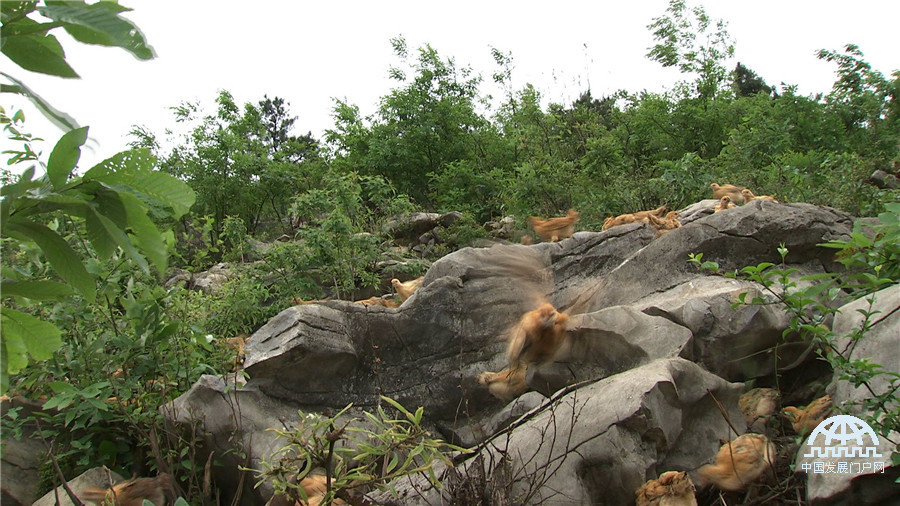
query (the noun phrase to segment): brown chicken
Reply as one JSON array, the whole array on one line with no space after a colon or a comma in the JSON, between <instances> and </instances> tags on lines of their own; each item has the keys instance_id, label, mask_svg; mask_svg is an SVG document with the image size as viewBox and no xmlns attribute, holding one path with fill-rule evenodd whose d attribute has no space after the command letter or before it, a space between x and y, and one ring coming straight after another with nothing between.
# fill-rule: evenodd
<instances>
[{"instance_id":1,"label":"brown chicken","mask_svg":"<svg viewBox=\"0 0 900 506\"><path fill-rule=\"evenodd\" d=\"M828 394L813 401L805 408L799 408L791 406L785 407L782 411L789 420L796 433L801 436L805 436L809 434L823 421L829 416L832 411L833 405L831 397Z\"/></svg>"},{"instance_id":2,"label":"brown chicken","mask_svg":"<svg viewBox=\"0 0 900 506\"><path fill-rule=\"evenodd\" d=\"M678 218L680 217L679 213L675 211L672 211L666 214L665 218L659 218L652 214L648 216L649 222L653 227L657 229L657 237L682 226Z\"/></svg>"},{"instance_id":3,"label":"brown chicken","mask_svg":"<svg viewBox=\"0 0 900 506\"><path fill-rule=\"evenodd\" d=\"M528 390L525 375L527 370L526 366L513 369L505 369L497 373L486 371L481 373L476 377L480 385L487 386L491 394L495 397L507 403Z\"/></svg>"},{"instance_id":4,"label":"brown chicken","mask_svg":"<svg viewBox=\"0 0 900 506\"><path fill-rule=\"evenodd\" d=\"M420 277L406 282L401 282L395 278L390 281L392 285L400 298L401 302L406 301L422 284L424 277Z\"/></svg>"},{"instance_id":5,"label":"brown chicken","mask_svg":"<svg viewBox=\"0 0 900 506\"><path fill-rule=\"evenodd\" d=\"M771 196L758 196L754 195L750 189L743 189L741 192L744 203L748 203L756 199L777 202L775 198Z\"/></svg>"},{"instance_id":6,"label":"brown chicken","mask_svg":"<svg viewBox=\"0 0 900 506\"><path fill-rule=\"evenodd\" d=\"M512 331L508 348L509 369L523 368L533 363L541 363L551 360L565 340L568 315L559 312L549 303L544 303L535 310L525 313Z\"/></svg>"},{"instance_id":7,"label":"brown chicken","mask_svg":"<svg viewBox=\"0 0 900 506\"><path fill-rule=\"evenodd\" d=\"M572 236L575 230L575 224L579 218L579 213L573 209L569 209L567 216L544 219L534 216L529 217L528 221L536 233L543 241L556 242Z\"/></svg>"},{"instance_id":8,"label":"brown chicken","mask_svg":"<svg viewBox=\"0 0 900 506\"><path fill-rule=\"evenodd\" d=\"M650 223L650 218L654 217L662 219L666 214L668 208L667 204L653 210L641 211L635 213L623 214L613 218L608 218L605 220L601 230L606 230L613 227L638 222Z\"/></svg>"},{"instance_id":9,"label":"brown chicken","mask_svg":"<svg viewBox=\"0 0 900 506\"><path fill-rule=\"evenodd\" d=\"M636 498L636 506L697 506L695 494L695 487L685 472L670 471L664 473L656 480L649 480L635 492Z\"/></svg>"},{"instance_id":10,"label":"brown chicken","mask_svg":"<svg viewBox=\"0 0 900 506\"><path fill-rule=\"evenodd\" d=\"M235 373L242 368L245 357L245 347L246 343L249 338L246 334L241 334L231 338L224 339L224 344L234 352L234 357L231 364Z\"/></svg>"},{"instance_id":11,"label":"brown chicken","mask_svg":"<svg viewBox=\"0 0 900 506\"><path fill-rule=\"evenodd\" d=\"M741 395L739 402L739 406L748 426L753 426L760 420L764 426L768 419L777 412L778 404L780 395L777 390L770 388L755 388Z\"/></svg>"},{"instance_id":12,"label":"brown chicken","mask_svg":"<svg viewBox=\"0 0 900 506\"><path fill-rule=\"evenodd\" d=\"M327 491L327 487L326 476L319 474L311 474L306 477L300 482L300 486L306 494L308 499L305 503L302 500L299 504L302 506L319 506L324 499ZM333 505L345 505L348 503L338 498L334 498L331 503Z\"/></svg>"},{"instance_id":13,"label":"brown chicken","mask_svg":"<svg viewBox=\"0 0 900 506\"><path fill-rule=\"evenodd\" d=\"M388 308L396 308L400 305L396 301L392 299L388 299L381 297L374 296L367 299L359 300L355 301L355 303L367 306L382 306Z\"/></svg>"},{"instance_id":14,"label":"brown chicken","mask_svg":"<svg viewBox=\"0 0 900 506\"><path fill-rule=\"evenodd\" d=\"M717 454L715 464L703 465L697 472L697 485L702 487L712 484L725 491L739 491L762 476L775 460L775 447L763 434L747 433L723 445Z\"/></svg>"},{"instance_id":15,"label":"brown chicken","mask_svg":"<svg viewBox=\"0 0 900 506\"><path fill-rule=\"evenodd\" d=\"M116 485L111 489L86 488L82 493L81 498L105 506L142 506L144 498L157 506L163 506L174 503L175 497L174 484L170 475L163 473L154 478L136 478Z\"/></svg>"},{"instance_id":16,"label":"brown chicken","mask_svg":"<svg viewBox=\"0 0 900 506\"><path fill-rule=\"evenodd\" d=\"M637 219L634 214L624 214L614 217L610 217L605 219L604 223L601 230L605 231L611 228L636 222L641 220Z\"/></svg>"},{"instance_id":17,"label":"brown chicken","mask_svg":"<svg viewBox=\"0 0 900 506\"><path fill-rule=\"evenodd\" d=\"M728 184L720 185L716 183L711 183L710 186L713 192L714 198L719 199L727 195L734 202L742 201L742 193L743 187Z\"/></svg>"},{"instance_id":18,"label":"brown chicken","mask_svg":"<svg viewBox=\"0 0 900 506\"><path fill-rule=\"evenodd\" d=\"M728 195L721 197L720 202L716 205L714 209L714 214L724 210L729 209L737 207L736 206Z\"/></svg>"},{"instance_id":19,"label":"brown chicken","mask_svg":"<svg viewBox=\"0 0 900 506\"><path fill-rule=\"evenodd\" d=\"M308 305L317 304L322 302L326 302L332 299L327 298L325 299L310 300L306 301L300 298L295 297L291 299L292 304L297 305Z\"/></svg>"}]
</instances>

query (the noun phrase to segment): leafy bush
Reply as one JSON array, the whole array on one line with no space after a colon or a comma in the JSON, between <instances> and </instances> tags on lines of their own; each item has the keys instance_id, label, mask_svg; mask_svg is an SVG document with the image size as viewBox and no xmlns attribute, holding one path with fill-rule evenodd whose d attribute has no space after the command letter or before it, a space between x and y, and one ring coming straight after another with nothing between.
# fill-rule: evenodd
<instances>
[{"instance_id":1,"label":"leafy bush","mask_svg":"<svg viewBox=\"0 0 900 506\"><path fill-rule=\"evenodd\" d=\"M206 327L210 333L218 338L224 338L236 336L241 334L250 335L288 305L284 303L276 304L273 299L273 295L260 279L249 272L245 272L224 283L216 293L210 297L211 301L208 307L208 320L206 320Z\"/></svg>"},{"instance_id":2,"label":"leafy bush","mask_svg":"<svg viewBox=\"0 0 900 506\"><path fill-rule=\"evenodd\" d=\"M74 173L87 132L86 127L68 132L56 144L47 162L45 175L35 179L35 166L27 168L15 183L4 186L0 218L4 225L0 236L11 239L11 244L35 244L44 258L31 271L8 268L3 271L2 344L0 348L0 388L5 389L8 374L15 374L25 367L29 357L35 360L47 359L62 343L60 329L32 315L33 301L62 300L77 292L84 304L94 303L100 295L108 300L116 286L99 277L96 267L100 261L114 258L148 275L153 267L159 272L165 271L169 254L154 217L173 220L185 214L193 203L193 194L187 186L173 177L152 170L153 159L146 150L124 151L98 164L77 178ZM0 122L8 126L18 125L8 132L20 138L22 115L16 114L11 118L0 108ZM40 162L27 147L13 157L20 162ZM53 271L42 269L46 262Z\"/></svg>"},{"instance_id":3,"label":"leafy bush","mask_svg":"<svg viewBox=\"0 0 900 506\"><path fill-rule=\"evenodd\" d=\"M149 466L167 472L176 471L190 483L199 484L200 477L183 464L182 449L196 450L196 441L185 440L183 434L170 431L159 408L187 389L203 374L217 372L211 344L201 328L187 323L196 315L194 308L180 300L180 292L168 293L123 256L93 263L90 270L103 279L97 291L105 300L104 304L87 305L74 295L63 301L51 301L32 306L37 315L61 329L67 337L51 359L37 366L27 367L12 378L11 390L29 397L47 399L38 418L44 437L53 443L53 457L72 473L78 473L102 463L124 475ZM11 422L34 428L35 418L22 418ZM20 257L17 266L28 269L31 262Z\"/></svg>"},{"instance_id":4,"label":"leafy bush","mask_svg":"<svg viewBox=\"0 0 900 506\"><path fill-rule=\"evenodd\" d=\"M321 469L326 473L329 486L322 503L338 498L350 501L349 490L384 489L393 481L404 476L423 474L433 485L440 486L433 469L434 463L439 460L448 461L442 452L466 450L432 438L422 424L423 408L418 408L414 414L389 397L381 397L382 401L390 405L397 414L390 413L379 403L375 414L364 412L365 420L360 421L346 416L352 404L332 416L300 412L300 426L293 430L273 430L288 443L273 456L279 459L274 462L263 462L264 469L260 472L260 483L270 477L273 481L276 493L285 495L296 501L308 499L299 483L314 470Z\"/></svg>"},{"instance_id":5,"label":"leafy bush","mask_svg":"<svg viewBox=\"0 0 900 506\"><path fill-rule=\"evenodd\" d=\"M504 182L506 177L502 170L497 168L486 170L473 165L468 161L457 161L447 165L443 171L429 174L430 197L439 211L459 211L472 216L480 222L486 222L502 212L503 204L500 198L506 188Z\"/></svg>"},{"instance_id":6,"label":"leafy bush","mask_svg":"<svg viewBox=\"0 0 900 506\"><path fill-rule=\"evenodd\" d=\"M838 250L834 258L847 268L847 274L843 274L842 288L850 291L855 295L865 295L881 289L888 285L900 282L900 203L889 203L884 206L886 211L878 215L878 224L867 225L870 231L864 231L862 222L858 221L854 223L854 229L848 241L832 241L821 245Z\"/></svg>"},{"instance_id":7,"label":"leafy bush","mask_svg":"<svg viewBox=\"0 0 900 506\"><path fill-rule=\"evenodd\" d=\"M250 247L248 232L244 221L234 216L227 216L223 222L222 236L228 245L227 251L224 256L224 260L230 262L241 261L245 261Z\"/></svg>"},{"instance_id":8,"label":"leafy bush","mask_svg":"<svg viewBox=\"0 0 900 506\"><path fill-rule=\"evenodd\" d=\"M387 181L379 176L361 176L355 173L331 174L326 177L326 186L321 189L311 189L295 198L291 212L301 218L301 225L297 233L297 242L293 251L297 257L292 270L309 280L317 280L323 287L328 287L334 296L342 299L362 286L376 287L380 280L374 268L380 252L379 245L383 239L378 224L386 216L411 209L408 199L405 195L398 195ZM279 262L281 266L286 267L285 262ZM275 252L284 254L282 249Z\"/></svg>"}]
</instances>

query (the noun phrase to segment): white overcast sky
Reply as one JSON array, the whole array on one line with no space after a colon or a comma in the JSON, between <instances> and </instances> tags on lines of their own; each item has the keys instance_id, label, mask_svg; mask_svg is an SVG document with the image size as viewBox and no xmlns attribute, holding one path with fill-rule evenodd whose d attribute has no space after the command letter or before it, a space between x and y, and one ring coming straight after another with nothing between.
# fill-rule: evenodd
<instances>
[{"instance_id":1,"label":"white overcast sky","mask_svg":"<svg viewBox=\"0 0 900 506\"><path fill-rule=\"evenodd\" d=\"M489 48L512 53L514 61L513 86L533 83L547 100L568 103L589 87L597 98L620 89L664 91L682 77L644 57L653 40L647 25L666 10L668 0L558 1L342 1L120 0L134 11L123 14L140 27L158 58L142 63L121 49L82 45L55 30L80 80L66 80L25 72L0 55L1 68L22 80L58 108L71 114L81 125L89 125L93 151L82 154L82 170L126 147L129 126L141 123L162 137L164 129L174 125L169 108L184 101L199 101L211 112L218 89L230 90L239 104L277 96L288 100L291 114L298 117L295 134L311 131L317 138L331 125L332 96L357 104L366 115L375 111L379 99L395 84L386 77L390 66L398 64L388 39L404 35L411 50L429 42L443 58L452 57L459 66L469 65L488 82L495 68ZM900 18L900 0L784 0L776 1L688 0L688 6L702 4L711 17L724 19L737 47L730 69L738 60L758 73L770 84L796 84L803 95L828 91L834 81L835 65L815 59L819 48L840 49L847 43L857 43L873 67L887 75L900 68L896 31L890 23ZM25 102L0 94L0 106L25 109L29 131L46 139L45 157L61 134ZM2 148L10 147L4 135Z\"/></svg>"}]
</instances>

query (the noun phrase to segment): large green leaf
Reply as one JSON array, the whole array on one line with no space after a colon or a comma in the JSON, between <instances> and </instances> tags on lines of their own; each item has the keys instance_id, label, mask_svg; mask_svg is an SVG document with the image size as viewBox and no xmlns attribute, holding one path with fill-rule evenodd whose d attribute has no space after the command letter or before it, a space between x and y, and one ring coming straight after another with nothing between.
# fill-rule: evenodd
<instances>
[{"instance_id":1,"label":"large green leaf","mask_svg":"<svg viewBox=\"0 0 900 506\"><path fill-rule=\"evenodd\" d=\"M76 166L81 154L80 148L86 142L88 129L90 127L85 126L68 132L62 136L53 149L49 158L47 166L47 174L54 189L58 189L65 184L69 175Z\"/></svg>"},{"instance_id":2,"label":"large green leaf","mask_svg":"<svg viewBox=\"0 0 900 506\"><path fill-rule=\"evenodd\" d=\"M28 314L8 308L0 307L0 331L2 331L3 345L6 352L6 371L10 374L16 374L27 365L26 353L36 360L48 360L52 355L62 344L60 331L53 324L38 319Z\"/></svg>"},{"instance_id":3,"label":"large green leaf","mask_svg":"<svg viewBox=\"0 0 900 506\"><path fill-rule=\"evenodd\" d=\"M0 92L7 93L13 93L25 96L40 110L43 115L58 127L63 130L71 130L79 127L78 122L71 116L53 107L44 99L21 81L1 71L1 75L13 83L12 85L4 84L0 86Z\"/></svg>"},{"instance_id":4,"label":"large green leaf","mask_svg":"<svg viewBox=\"0 0 900 506\"><path fill-rule=\"evenodd\" d=\"M4 22L9 19L22 17L35 10L36 6L34 2L24 1L7 1L3 2L0 2L0 16Z\"/></svg>"},{"instance_id":5,"label":"large green leaf","mask_svg":"<svg viewBox=\"0 0 900 506\"><path fill-rule=\"evenodd\" d=\"M27 169L23 172L15 183L5 185L0 188L0 197L4 197L0 201L0 223L5 223L8 219L13 210L19 208L15 204L19 197L29 190L43 185L44 183L32 180L36 169L32 166ZM1 233L3 228L0 228Z\"/></svg>"},{"instance_id":6,"label":"large green leaf","mask_svg":"<svg viewBox=\"0 0 900 506\"><path fill-rule=\"evenodd\" d=\"M112 221L119 228L124 231L128 225L126 209L121 197L121 192L109 188L105 186L100 186L98 190L94 192L94 202L98 205L97 208L101 214Z\"/></svg>"},{"instance_id":7,"label":"large green leaf","mask_svg":"<svg viewBox=\"0 0 900 506\"><path fill-rule=\"evenodd\" d=\"M128 225L135 236L137 245L150 261L156 266L160 274L165 273L168 257L168 252L160 232L148 215L146 206L135 196L125 193L120 193L121 200L125 207Z\"/></svg>"},{"instance_id":8,"label":"large green leaf","mask_svg":"<svg viewBox=\"0 0 900 506\"><path fill-rule=\"evenodd\" d=\"M136 249L127 235L122 229L118 227L114 221L102 214L97 209L92 209L93 217L89 216L89 220L95 219L99 220L98 223L103 229L144 272L149 273L149 267L146 260Z\"/></svg>"},{"instance_id":9,"label":"large green leaf","mask_svg":"<svg viewBox=\"0 0 900 506\"><path fill-rule=\"evenodd\" d=\"M6 281L0 282L0 293L4 296L20 296L35 300L55 300L74 293L71 287L59 282L44 280L33 281L29 280L22 281Z\"/></svg>"},{"instance_id":10,"label":"large green leaf","mask_svg":"<svg viewBox=\"0 0 900 506\"><path fill-rule=\"evenodd\" d=\"M168 174L153 170L154 159L147 148L142 148L119 153L98 164L85 173L83 177L83 181L100 181L117 190L131 193L151 205L157 204L161 207L171 207L175 220L185 214L195 202L196 197L192 189L184 182Z\"/></svg>"},{"instance_id":11,"label":"large green leaf","mask_svg":"<svg viewBox=\"0 0 900 506\"><path fill-rule=\"evenodd\" d=\"M102 259L107 259L111 257L116 250L116 242L107 230L102 221L98 218L98 214L92 209L86 214L86 220L87 236L98 256Z\"/></svg>"},{"instance_id":12,"label":"large green leaf","mask_svg":"<svg viewBox=\"0 0 900 506\"><path fill-rule=\"evenodd\" d=\"M3 36L2 51L4 55L24 69L35 72L69 78L75 78L80 77L68 64L57 40L53 35L39 33L29 35Z\"/></svg>"},{"instance_id":13,"label":"large green leaf","mask_svg":"<svg viewBox=\"0 0 900 506\"><path fill-rule=\"evenodd\" d=\"M90 203L82 196L75 197L71 195L77 195L77 192L68 192L64 195L52 194L40 197L35 199L25 198L20 199L19 202L28 202L16 204L16 217L25 216L29 216L57 211L61 211L68 215L84 218L86 214L86 208Z\"/></svg>"},{"instance_id":14,"label":"large green leaf","mask_svg":"<svg viewBox=\"0 0 900 506\"><path fill-rule=\"evenodd\" d=\"M56 272L89 302L94 302L96 295L96 289L95 280L87 272L79 256L71 248L61 236L43 225L24 219L13 218L4 224L5 232L20 239L34 241L41 249L47 259Z\"/></svg>"},{"instance_id":15,"label":"large green leaf","mask_svg":"<svg viewBox=\"0 0 900 506\"><path fill-rule=\"evenodd\" d=\"M151 59L155 56L151 47L147 45L143 34L134 24L117 14L127 9L114 3L108 2L99 2L92 4L73 2L60 2L48 1L46 6L39 7L38 11L43 15L51 19L65 23L64 27L69 34L78 41L89 44L120 47L130 52L137 58L143 60Z\"/></svg>"}]
</instances>

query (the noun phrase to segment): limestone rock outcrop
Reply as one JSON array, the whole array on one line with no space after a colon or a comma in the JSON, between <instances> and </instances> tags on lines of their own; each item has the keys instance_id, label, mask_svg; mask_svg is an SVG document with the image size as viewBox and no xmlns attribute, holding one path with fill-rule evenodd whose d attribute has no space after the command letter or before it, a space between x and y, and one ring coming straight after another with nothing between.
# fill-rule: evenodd
<instances>
[{"instance_id":1,"label":"limestone rock outcrop","mask_svg":"<svg viewBox=\"0 0 900 506\"><path fill-rule=\"evenodd\" d=\"M783 243L789 250L786 261L807 275L841 269L822 242L850 237L852 218L833 209L808 205L755 201L714 215L704 201L681 212L683 226L657 238L653 228L644 224L625 225L600 232L580 232L561 242L462 249L433 262L420 288L398 308L370 307L339 301L289 307L252 335L245 348L248 384L230 389L208 377L173 404L214 433L207 443L217 451L235 441L253 463L272 453L274 443L266 429L296 422L297 410L333 412L353 403L355 409L370 409L383 394L410 408L423 406L427 423L446 439L468 446L484 443L471 457L459 457L456 467L439 469L449 484L493 476L515 504L590 504L602 499L608 504L632 504L637 487L665 471L696 469L715 455L722 439L734 438L713 398L721 402L737 431L745 430L737 401L745 382L774 373L773 350L778 343L779 363L803 361L806 346L781 339L789 320L773 306L731 307L742 292L760 293L759 285L715 276L687 262L690 253L701 253L727 271L762 262L781 262L777 249ZM505 337L523 314L542 302L548 302L570 315L566 343L550 363L528 367L529 392L508 404L499 401L474 379L481 372L507 368ZM400 504L452 502L452 485L439 492L414 479L395 484L400 489L417 485ZM232 416L227 398L240 398L241 412ZM266 499L265 486L256 498Z\"/></svg>"}]
</instances>

